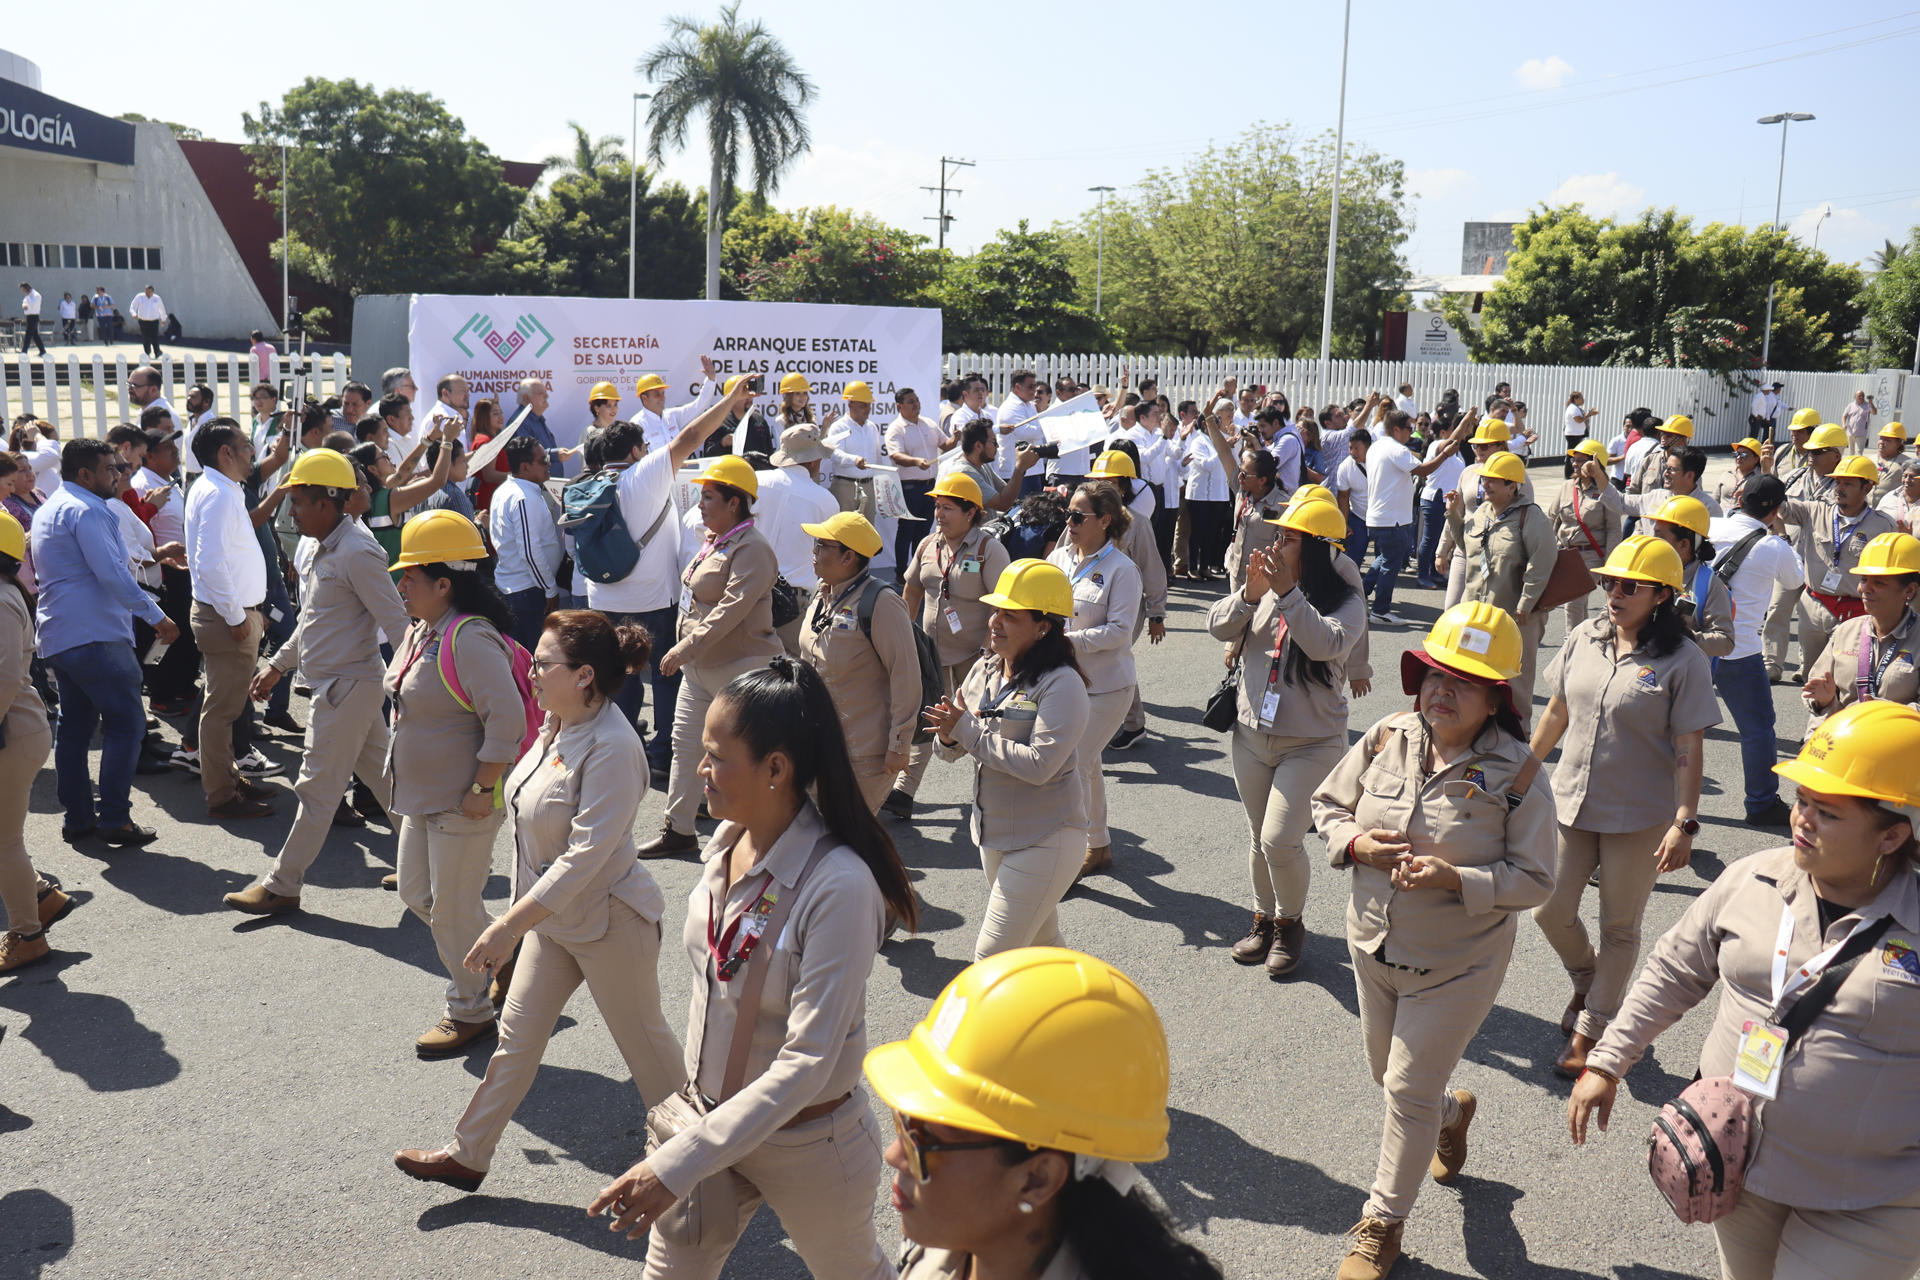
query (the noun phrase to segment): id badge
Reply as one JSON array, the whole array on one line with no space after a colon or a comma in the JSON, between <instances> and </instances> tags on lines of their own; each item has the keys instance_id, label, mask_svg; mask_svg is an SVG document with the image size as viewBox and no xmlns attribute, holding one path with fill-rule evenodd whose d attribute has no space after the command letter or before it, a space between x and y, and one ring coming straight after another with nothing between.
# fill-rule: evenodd
<instances>
[{"instance_id":1,"label":"id badge","mask_svg":"<svg viewBox=\"0 0 1920 1280\"><path fill-rule=\"evenodd\" d=\"M679 603L679 609L683 614L691 612L694 601L693 593L690 586L683 586Z\"/></svg>"},{"instance_id":2,"label":"id badge","mask_svg":"<svg viewBox=\"0 0 1920 1280\"><path fill-rule=\"evenodd\" d=\"M943 609L943 613L946 623L953 634L960 634L963 625L962 621L956 610L949 606Z\"/></svg>"},{"instance_id":3,"label":"id badge","mask_svg":"<svg viewBox=\"0 0 1920 1280\"><path fill-rule=\"evenodd\" d=\"M1751 1020L1744 1023L1738 1046L1732 1079L1736 1086L1756 1097L1771 1100L1777 1098L1781 1060L1786 1049L1787 1035L1783 1029L1769 1022Z\"/></svg>"},{"instance_id":4,"label":"id badge","mask_svg":"<svg viewBox=\"0 0 1920 1280\"><path fill-rule=\"evenodd\" d=\"M1271 724L1275 721L1279 708L1280 697L1277 691L1270 690L1264 693L1261 704L1260 719L1262 723Z\"/></svg>"},{"instance_id":5,"label":"id badge","mask_svg":"<svg viewBox=\"0 0 1920 1280\"><path fill-rule=\"evenodd\" d=\"M1844 576L1839 569L1833 568L1828 571L1821 583L1820 591L1824 594L1830 595L1837 594L1841 585Z\"/></svg>"},{"instance_id":6,"label":"id badge","mask_svg":"<svg viewBox=\"0 0 1920 1280\"><path fill-rule=\"evenodd\" d=\"M270 606L267 611L268 616L270 620L276 623L283 621L285 616L279 608L274 606Z\"/></svg>"}]
</instances>

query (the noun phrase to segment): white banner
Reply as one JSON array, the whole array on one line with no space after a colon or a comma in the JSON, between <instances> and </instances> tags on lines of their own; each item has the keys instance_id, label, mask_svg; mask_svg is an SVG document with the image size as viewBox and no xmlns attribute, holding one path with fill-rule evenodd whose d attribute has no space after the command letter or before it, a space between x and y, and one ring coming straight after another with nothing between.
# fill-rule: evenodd
<instances>
[{"instance_id":1,"label":"white banner","mask_svg":"<svg viewBox=\"0 0 1920 1280\"><path fill-rule=\"evenodd\" d=\"M1089 392L1072 399L1056 403L1030 420L1040 426L1047 442L1059 445L1063 453L1085 448L1105 440L1116 432L1113 423L1104 417L1093 392Z\"/></svg>"},{"instance_id":2,"label":"white banner","mask_svg":"<svg viewBox=\"0 0 1920 1280\"><path fill-rule=\"evenodd\" d=\"M473 399L495 399L509 420L517 410L516 385L527 377L544 380L552 393L545 421L562 447L573 447L591 420L587 392L598 381L612 381L621 396L619 416L631 419L640 409L633 386L644 374L658 374L667 380L669 408L694 399L701 381L701 355L714 361L721 381L735 373L761 374L768 408L778 403L777 383L789 372L801 372L810 382L815 419L824 426L844 411L843 389L848 381L864 380L874 392L874 413L881 423L892 421L898 389L914 388L925 405L939 401L943 318L938 308L892 308L811 304L435 295L414 295L409 312L409 365L427 403L439 378L456 373L468 379Z\"/></svg>"}]
</instances>

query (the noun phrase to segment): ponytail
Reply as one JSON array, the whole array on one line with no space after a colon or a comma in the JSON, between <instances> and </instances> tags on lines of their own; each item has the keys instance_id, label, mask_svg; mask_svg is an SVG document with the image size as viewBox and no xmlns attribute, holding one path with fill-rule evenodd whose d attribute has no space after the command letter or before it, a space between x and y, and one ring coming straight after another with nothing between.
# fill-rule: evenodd
<instances>
[{"instance_id":1,"label":"ponytail","mask_svg":"<svg viewBox=\"0 0 1920 1280\"><path fill-rule=\"evenodd\" d=\"M1181 1237L1143 1183L1123 1194L1103 1177L1069 1179L1060 1191L1060 1219L1065 1247L1071 1251L1084 1274L1106 1280L1222 1280L1222 1270L1201 1250ZM1010 1166L1034 1157L1036 1151L1023 1143L1008 1142L1003 1157Z\"/></svg>"}]
</instances>

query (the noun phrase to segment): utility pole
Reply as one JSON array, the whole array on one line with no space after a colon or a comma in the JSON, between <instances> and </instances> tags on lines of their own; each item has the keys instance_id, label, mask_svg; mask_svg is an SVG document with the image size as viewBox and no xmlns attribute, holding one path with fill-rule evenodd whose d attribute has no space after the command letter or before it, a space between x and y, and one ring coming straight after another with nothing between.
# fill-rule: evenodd
<instances>
[{"instance_id":1,"label":"utility pole","mask_svg":"<svg viewBox=\"0 0 1920 1280\"><path fill-rule=\"evenodd\" d=\"M1104 197L1115 189L1111 186L1095 186L1087 189L1100 194L1099 205L1096 277L1096 317L1103 315L1102 306L1103 265L1104 253Z\"/></svg>"},{"instance_id":2,"label":"utility pole","mask_svg":"<svg viewBox=\"0 0 1920 1280\"><path fill-rule=\"evenodd\" d=\"M1346 0L1344 8L1342 58L1336 136L1336 146L1328 239L1326 276L1323 300L1323 319L1320 350L1317 401L1322 404L1326 403L1330 363L1330 346L1340 209L1342 168L1344 156L1344 114L1349 52L1352 0Z\"/></svg>"},{"instance_id":3,"label":"utility pole","mask_svg":"<svg viewBox=\"0 0 1920 1280\"><path fill-rule=\"evenodd\" d=\"M1816 118L1810 113L1785 112L1758 118L1757 123L1764 126L1779 124L1782 128L1781 147L1776 186L1776 208L1770 230L1775 238L1779 235L1787 135L1791 122L1811 121ZM1770 279L1763 333L1762 369L1767 368L1770 360L1771 324L1777 280ZM1777 259L1777 240L1770 236L1770 277Z\"/></svg>"},{"instance_id":4,"label":"utility pole","mask_svg":"<svg viewBox=\"0 0 1920 1280\"><path fill-rule=\"evenodd\" d=\"M946 211L946 197L950 194L961 194L961 189L948 187L947 180L949 168L973 167L974 162L942 156L940 185L936 187L921 187L926 191L939 193L939 214L935 217L929 217L922 220L932 220L938 222L937 248L944 249L944 235L952 219Z\"/></svg>"},{"instance_id":5,"label":"utility pole","mask_svg":"<svg viewBox=\"0 0 1920 1280\"><path fill-rule=\"evenodd\" d=\"M632 96L632 130L629 160L630 164L629 269L629 300L635 297L637 262L637 174L639 161L638 140L638 114L640 102L651 99L651 93L634 92Z\"/></svg>"},{"instance_id":6,"label":"utility pole","mask_svg":"<svg viewBox=\"0 0 1920 1280\"><path fill-rule=\"evenodd\" d=\"M288 181L288 145L284 136L281 141L281 174L279 192L282 209L282 228L281 247L283 296L282 319L282 340L283 354L290 354L291 342L289 330L291 310L290 293L290 246L288 204L289 200Z\"/></svg>"}]
</instances>

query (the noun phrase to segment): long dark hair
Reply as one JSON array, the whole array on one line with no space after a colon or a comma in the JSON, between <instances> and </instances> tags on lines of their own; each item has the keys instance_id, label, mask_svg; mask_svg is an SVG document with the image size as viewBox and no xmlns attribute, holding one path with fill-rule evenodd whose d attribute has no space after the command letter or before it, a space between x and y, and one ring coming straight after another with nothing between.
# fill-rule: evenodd
<instances>
[{"instance_id":1,"label":"long dark hair","mask_svg":"<svg viewBox=\"0 0 1920 1280\"><path fill-rule=\"evenodd\" d=\"M507 603L495 587L474 568L455 569L443 563L428 563L415 566L427 577L447 580L451 583L450 602L454 613L478 615L491 623L504 637L512 632L513 616Z\"/></svg>"},{"instance_id":2,"label":"long dark hair","mask_svg":"<svg viewBox=\"0 0 1920 1280\"><path fill-rule=\"evenodd\" d=\"M915 897L893 841L868 807L856 783L839 715L824 681L811 665L780 655L764 667L747 672L731 681L719 695L732 708L732 727L758 761L779 750L792 760L798 789L810 792L829 833L852 849L868 867L893 914L912 930L918 923Z\"/></svg>"},{"instance_id":3,"label":"long dark hair","mask_svg":"<svg viewBox=\"0 0 1920 1280\"><path fill-rule=\"evenodd\" d=\"M1319 537L1302 537L1301 545L1299 585L1308 602L1323 616L1332 614L1355 593L1353 586L1337 572L1332 545ZM1334 688L1331 664L1327 661L1311 659L1296 645L1290 649L1284 668L1287 682L1299 687L1311 682L1327 688Z\"/></svg>"},{"instance_id":4,"label":"long dark hair","mask_svg":"<svg viewBox=\"0 0 1920 1280\"><path fill-rule=\"evenodd\" d=\"M1065 634L1068 620L1034 611L1027 611L1049 623L1049 630L1031 645L1014 664L1011 677L1015 683L1033 683L1060 667L1070 667L1086 684L1087 678L1078 661L1072 643Z\"/></svg>"},{"instance_id":5,"label":"long dark hair","mask_svg":"<svg viewBox=\"0 0 1920 1280\"><path fill-rule=\"evenodd\" d=\"M1656 657L1663 658L1677 651L1681 644L1693 639L1693 633L1687 621L1679 612L1675 602L1675 593L1669 589L1667 597L1655 606L1653 613L1639 631L1637 648L1647 649ZM1705 600L1697 602L1697 608L1704 608Z\"/></svg>"},{"instance_id":6,"label":"long dark hair","mask_svg":"<svg viewBox=\"0 0 1920 1280\"><path fill-rule=\"evenodd\" d=\"M1068 1180L1060 1191L1060 1218L1066 1248L1070 1249L1085 1274L1105 1280L1222 1280L1223 1272L1203 1251L1180 1236L1162 1209L1137 1187L1123 1195L1102 1177ZM1008 1141L1001 1148L1002 1157L1010 1167L1033 1158L1037 1153L1025 1144Z\"/></svg>"}]
</instances>

